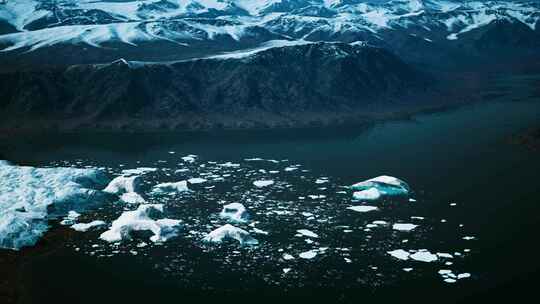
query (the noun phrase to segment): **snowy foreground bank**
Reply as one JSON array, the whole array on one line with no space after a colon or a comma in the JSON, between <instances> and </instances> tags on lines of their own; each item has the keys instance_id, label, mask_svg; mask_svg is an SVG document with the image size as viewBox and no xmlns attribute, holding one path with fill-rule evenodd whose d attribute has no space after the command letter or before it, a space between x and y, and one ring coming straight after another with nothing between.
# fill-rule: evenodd
<instances>
[{"instance_id":1,"label":"snowy foreground bank","mask_svg":"<svg viewBox=\"0 0 540 304\"><path fill-rule=\"evenodd\" d=\"M77 252L103 258L124 254L137 255L170 272L183 269L194 259L184 259L181 265L176 258L163 258L162 252L153 259L153 250L166 250L172 257L182 254L184 246L194 246L222 262L229 267L240 267L249 273L259 273L259 267L279 267L276 276L302 277L304 264L336 259L341 263L355 263L373 271L373 280L381 280L386 274L375 265L381 261L393 261L396 267L385 269L389 277L397 277L389 271L406 273L432 267L431 273L438 272L445 283L453 283L471 276L459 266L471 250L465 244L476 239L459 231L464 226L459 224L454 240L428 242L435 227L448 224L446 219L430 219L418 215L422 210L410 186L403 180L385 175L346 185L329 177L317 175L302 166L288 161L253 158L235 162L204 161L195 155L182 156L170 151L171 161L158 160L143 167L127 169L123 166L96 169L101 164L77 162L83 169L72 168L70 162L52 163L53 168L22 167L0 161L0 248L15 249L34 245L48 229L51 219L86 235L65 245Z\"/></svg>"}]
</instances>

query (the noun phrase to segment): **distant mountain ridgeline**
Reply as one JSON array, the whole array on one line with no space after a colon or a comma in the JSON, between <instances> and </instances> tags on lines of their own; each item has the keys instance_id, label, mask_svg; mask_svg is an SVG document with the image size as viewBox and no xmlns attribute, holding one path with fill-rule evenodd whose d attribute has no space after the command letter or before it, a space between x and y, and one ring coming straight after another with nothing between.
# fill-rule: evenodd
<instances>
[{"instance_id":1,"label":"distant mountain ridgeline","mask_svg":"<svg viewBox=\"0 0 540 304\"><path fill-rule=\"evenodd\" d=\"M425 92L433 80L386 50L369 46L338 43L316 43L271 48L251 53L233 53L225 56L172 63L145 64L120 60L110 64L46 68L38 70L13 72L0 74L0 90L3 95L0 105L0 117L4 128L25 128L41 122L50 128L59 122L60 127L75 128L92 127L99 123L112 124L119 129L123 123L130 127L135 121L144 125L166 123L168 127L187 129L221 126L235 128L243 125L267 127L274 125L308 125L312 117L343 117L361 112L375 112L403 101L406 96Z\"/></svg>"}]
</instances>

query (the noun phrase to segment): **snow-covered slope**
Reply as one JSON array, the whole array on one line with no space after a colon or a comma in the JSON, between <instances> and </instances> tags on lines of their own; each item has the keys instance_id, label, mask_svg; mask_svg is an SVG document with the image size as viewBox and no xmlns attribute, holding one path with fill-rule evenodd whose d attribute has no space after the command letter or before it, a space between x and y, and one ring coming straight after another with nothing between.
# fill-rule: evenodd
<instances>
[{"instance_id":1,"label":"snow-covered slope","mask_svg":"<svg viewBox=\"0 0 540 304\"><path fill-rule=\"evenodd\" d=\"M64 44L103 47L108 43L117 43L132 47L145 42L162 41L175 43L182 47L198 47L202 40L210 44L227 44L234 50L254 46L256 38L258 43L280 37L292 40L331 41L353 42L357 40L370 41L386 40L386 35L393 33L411 35L432 43L452 43L465 33L485 26L496 20L510 20L521 22L534 31L540 19L540 3L533 1L469 1L447 0L296 0L158 0L128 1L64 0L52 1L18 0L0 4L0 23L9 24L15 31L0 36L0 47L3 52L28 51Z\"/></svg>"}]
</instances>

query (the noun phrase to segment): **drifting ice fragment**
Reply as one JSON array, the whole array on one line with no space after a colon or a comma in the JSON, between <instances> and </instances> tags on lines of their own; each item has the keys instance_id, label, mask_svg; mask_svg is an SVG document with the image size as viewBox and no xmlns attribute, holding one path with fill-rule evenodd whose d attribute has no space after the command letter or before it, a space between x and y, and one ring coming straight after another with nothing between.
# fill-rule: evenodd
<instances>
[{"instance_id":1,"label":"drifting ice fragment","mask_svg":"<svg viewBox=\"0 0 540 304\"><path fill-rule=\"evenodd\" d=\"M274 181L270 180L258 180L253 182L253 185L259 188L266 187L271 185L274 184Z\"/></svg>"},{"instance_id":2,"label":"drifting ice fragment","mask_svg":"<svg viewBox=\"0 0 540 304\"><path fill-rule=\"evenodd\" d=\"M367 199L374 200L377 195L382 196L404 196L409 194L410 190L409 186L403 181L394 177L388 176L381 176L357 183L351 186L351 190L352 189L361 193L357 195L361 197L361 196L372 197ZM370 191L365 193L364 191Z\"/></svg>"},{"instance_id":3,"label":"drifting ice fragment","mask_svg":"<svg viewBox=\"0 0 540 304\"><path fill-rule=\"evenodd\" d=\"M249 216L245 207L240 203L231 203L224 206L220 214L220 217L229 220L233 222L245 222L248 220Z\"/></svg>"},{"instance_id":4,"label":"drifting ice fragment","mask_svg":"<svg viewBox=\"0 0 540 304\"><path fill-rule=\"evenodd\" d=\"M103 191L108 193L120 195L124 193L136 193L140 191L140 187L142 183L141 177L137 176L128 176L130 177L122 176L118 176L111 181Z\"/></svg>"},{"instance_id":5,"label":"drifting ice fragment","mask_svg":"<svg viewBox=\"0 0 540 304\"><path fill-rule=\"evenodd\" d=\"M227 224L223 226L214 230L207 234L207 236L203 239L205 242L216 243L221 243L225 240L235 240L239 242L241 246L248 245L257 245L259 241L254 238L246 231L240 228Z\"/></svg>"},{"instance_id":6,"label":"drifting ice fragment","mask_svg":"<svg viewBox=\"0 0 540 304\"><path fill-rule=\"evenodd\" d=\"M158 184L154 187L152 191L156 193L177 193L190 191L187 185L187 181L178 181L180 182L170 183L164 183Z\"/></svg>"},{"instance_id":7,"label":"drifting ice fragment","mask_svg":"<svg viewBox=\"0 0 540 304\"><path fill-rule=\"evenodd\" d=\"M378 208L374 206L369 206L364 205L360 206L355 206L347 207L347 209L358 212L368 212L377 210Z\"/></svg>"},{"instance_id":8,"label":"drifting ice fragment","mask_svg":"<svg viewBox=\"0 0 540 304\"><path fill-rule=\"evenodd\" d=\"M308 250L310 251L303 252L299 254L299 257L303 259L312 259L317 256L317 250Z\"/></svg>"},{"instance_id":9,"label":"drifting ice fragment","mask_svg":"<svg viewBox=\"0 0 540 304\"><path fill-rule=\"evenodd\" d=\"M102 226L106 224L105 222L100 220L96 220L89 223L80 223L72 225L71 228L77 231L81 232L85 232L95 227L97 227Z\"/></svg>"},{"instance_id":10,"label":"drifting ice fragment","mask_svg":"<svg viewBox=\"0 0 540 304\"><path fill-rule=\"evenodd\" d=\"M403 260L408 260L410 254L406 251L402 249L396 249L398 250L388 251L387 253L392 256L398 259Z\"/></svg>"},{"instance_id":11,"label":"drifting ice fragment","mask_svg":"<svg viewBox=\"0 0 540 304\"><path fill-rule=\"evenodd\" d=\"M376 188L373 187L366 190L358 191L354 192L353 194L353 198L354 200L363 201L370 201L380 199L381 195L380 191Z\"/></svg>"},{"instance_id":12,"label":"drifting ice fragment","mask_svg":"<svg viewBox=\"0 0 540 304\"><path fill-rule=\"evenodd\" d=\"M148 204L146 205L140 205L135 211L127 211L121 214L121 216L113 222L111 228L107 231L101 234L100 238L108 242L115 242L132 239L130 233L133 231L151 231L154 235L149 239L154 242L163 242L177 235L177 229L180 224L180 220L164 219L153 220L155 217L163 212L163 204Z\"/></svg>"},{"instance_id":13,"label":"drifting ice fragment","mask_svg":"<svg viewBox=\"0 0 540 304\"><path fill-rule=\"evenodd\" d=\"M436 254L432 254L428 251L424 250L421 250L411 255L410 254L410 258L417 261L426 262L431 262L439 260Z\"/></svg>"},{"instance_id":14,"label":"drifting ice fragment","mask_svg":"<svg viewBox=\"0 0 540 304\"><path fill-rule=\"evenodd\" d=\"M309 230L305 229L301 229L296 231L302 235L313 238L318 238L319 236L315 233Z\"/></svg>"},{"instance_id":15,"label":"drifting ice fragment","mask_svg":"<svg viewBox=\"0 0 540 304\"><path fill-rule=\"evenodd\" d=\"M284 260L293 260L294 258L295 257L289 254L283 254L283 256L282 256Z\"/></svg>"},{"instance_id":16,"label":"drifting ice fragment","mask_svg":"<svg viewBox=\"0 0 540 304\"><path fill-rule=\"evenodd\" d=\"M391 227L395 230L402 231L407 231L405 232L411 231L417 227L419 226L417 225L416 225L408 223L398 223L396 224L395 224Z\"/></svg>"},{"instance_id":17,"label":"drifting ice fragment","mask_svg":"<svg viewBox=\"0 0 540 304\"><path fill-rule=\"evenodd\" d=\"M188 179L188 181L190 184L198 184L206 182L207 180L203 178L192 178Z\"/></svg>"}]
</instances>

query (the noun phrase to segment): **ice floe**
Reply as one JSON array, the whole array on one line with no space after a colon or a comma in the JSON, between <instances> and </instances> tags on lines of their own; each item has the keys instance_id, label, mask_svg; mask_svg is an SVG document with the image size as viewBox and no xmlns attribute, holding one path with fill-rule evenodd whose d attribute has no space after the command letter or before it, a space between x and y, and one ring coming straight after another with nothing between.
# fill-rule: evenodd
<instances>
[{"instance_id":1,"label":"ice floe","mask_svg":"<svg viewBox=\"0 0 540 304\"><path fill-rule=\"evenodd\" d=\"M71 226L71 228L77 231L81 232L85 232L93 228L103 226L107 224L103 221L99 220L96 220L88 223L78 223Z\"/></svg>"},{"instance_id":2,"label":"ice floe","mask_svg":"<svg viewBox=\"0 0 540 304\"><path fill-rule=\"evenodd\" d=\"M275 183L274 182L273 180L256 180L258 181L254 181L253 184L254 186L260 188L269 186Z\"/></svg>"},{"instance_id":3,"label":"ice floe","mask_svg":"<svg viewBox=\"0 0 540 304\"><path fill-rule=\"evenodd\" d=\"M175 182L161 183L154 186L152 192L157 193L176 193L187 192L191 190L188 187L188 182L184 180L184 181Z\"/></svg>"},{"instance_id":4,"label":"ice floe","mask_svg":"<svg viewBox=\"0 0 540 304\"><path fill-rule=\"evenodd\" d=\"M22 247L34 245L38 240L48 229L47 219L66 215L69 210L81 211L87 207L103 201L104 197L99 190L106 185L107 178L101 170L91 169L61 168L40 168L11 165L6 162L0 162L0 248L18 249ZM54 210L51 212L50 206L54 206Z\"/></svg>"},{"instance_id":5,"label":"ice floe","mask_svg":"<svg viewBox=\"0 0 540 304\"><path fill-rule=\"evenodd\" d=\"M188 179L188 181L190 184L198 184L207 182L207 179L201 178L192 178Z\"/></svg>"},{"instance_id":6,"label":"ice floe","mask_svg":"<svg viewBox=\"0 0 540 304\"><path fill-rule=\"evenodd\" d=\"M247 231L229 224L220 227L214 230L209 233L204 237L203 241L211 243L221 243L226 240L235 240L239 242L241 246L248 245L257 245L258 241L250 235Z\"/></svg>"},{"instance_id":7,"label":"ice floe","mask_svg":"<svg viewBox=\"0 0 540 304\"><path fill-rule=\"evenodd\" d=\"M395 223L397 224L393 224L392 229L400 231L411 231L415 229L418 225L407 223Z\"/></svg>"},{"instance_id":8,"label":"ice floe","mask_svg":"<svg viewBox=\"0 0 540 304\"><path fill-rule=\"evenodd\" d=\"M170 219L161 219L155 220L154 218L163 213L163 204L147 204L145 205L140 205L136 210L123 212L119 218L114 221L111 226L110 229L100 235L100 238L108 242L117 242L131 239L131 232L136 231L150 231L154 234L150 238L151 241L156 242L163 242L176 235L181 221Z\"/></svg>"},{"instance_id":9,"label":"ice floe","mask_svg":"<svg viewBox=\"0 0 540 304\"><path fill-rule=\"evenodd\" d=\"M389 176L381 176L374 178L351 185L351 189L355 190L359 199L363 199L374 200L379 198L383 196L399 196L408 195L410 191L409 185L403 181L397 178Z\"/></svg>"},{"instance_id":10,"label":"ice floe","mask_svg":"<svg viewBox=\"0 0 540 304\"><path fill-rule=\"evenodd\" d=\"M220 214L220 217L228 220L234 222L245 222L249 219L249 215L246 209L243 204L239 203L229 203L231 204L224 205L222 210Z\"/></svg>"},{"instance_id":11,"label":"ice floe","mask_svg":"<svg viewBox=\"0 0 540 304\"><path fill-rule=\"evenodd\" d=\"M142 184L142 179L138 176L123 176L123 175L115 178L111 181L103 191L108 193L120 195L124 193L135 193L139 192Z\"/></svg>"},{"instance_id":12,"label":"ice floe","mask_svg":"<svg viewBox=\"0 0 540 304\"><path fill-rule=\"evenodd\" d=\"M299 257L303 259L312 259L316 257L318 253L318 251L316 250L308 250L310 251L306 251L299 254Z\"/></svg>"},{"instance_id":13,"label":"ice floe","mask_svg":"<svg viewBox=\"0 0 540 304\"><path fill-rule=\"evenodd\" d=\"M381 193L377 188L373 187L366 190L359 191L355 191L353 194L353 198L354 200L363 201L369 201L376 200L380 199L381 195Z\"/></svg>"},{"instance_id":14,"label":"ice floe","mask_svg":"<svg viewBox=\"0 0 540 304\"><path fill-rule=\"evenodd\" d=\"M410 255L409 252L406 251L402 249L396 249L398 250L388 251L387 253L392 256L398 259L403 260L408 260Z\"/></svg>"},{"instance_id":15,"label":"ice floe","mask_svg":"<svg viewBox=\"0 0 540 304\"><path fill-rule=\"evenodd\" d=\"M72 210L68 212L68 213L63 219L60 223L62 225L71 225L75 223L78 218L81 214L73 210Z\"/></svg>"},{"instance_id":16,"label":"ice floe","mask_svg":"<svg viewBox=\"0 0 540 304\"><path fill-rule=\"evenodd\" d=\"M319 236L315 233L307 229L300 229L296 231L298 232L298 233L304 236L312 238L318 238Z\"/></svg>"},{"instance_id":17,"label":"ice floe","mask_svg":"<svg viewBox=\"0 0 540 304\"><path fill-rule=\"evenodd\" d=\"M438 260L438 258L436 254L433 254L426 250L420 250L410 255L410 258L417 261L426 262L433 262Z\"/></svg>"},{"instance_id":18,"label":"ice floe","mask_svg":"<svg viewBox=\"0 0 540 304\"><path fill-rule=\"evenodd\" d=\"M357 212L368 212L378 210L378 208L374 206L360 205L362 206L351 206L346 208L348 209Z\"/></svg>"}]
</instances>

